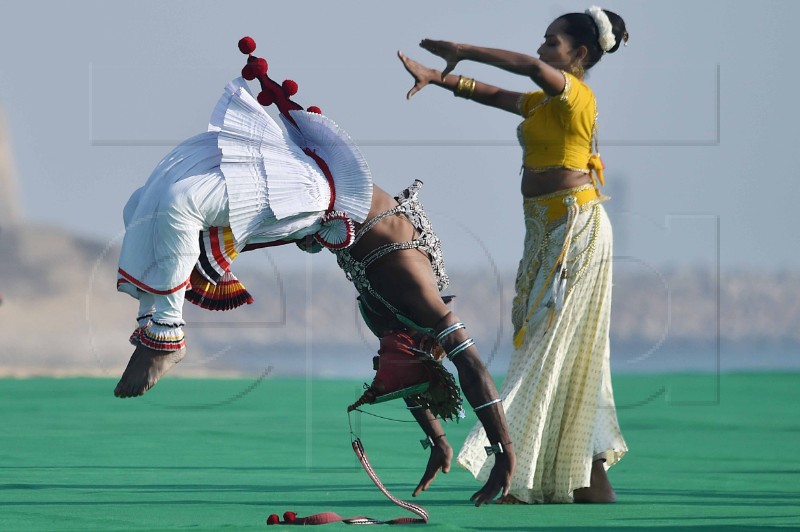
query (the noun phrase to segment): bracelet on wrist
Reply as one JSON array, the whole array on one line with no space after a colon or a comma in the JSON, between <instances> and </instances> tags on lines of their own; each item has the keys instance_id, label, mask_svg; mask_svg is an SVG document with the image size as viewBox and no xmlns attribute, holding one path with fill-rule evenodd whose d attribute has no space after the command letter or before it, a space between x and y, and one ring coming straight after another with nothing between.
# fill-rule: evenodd
<instances>
[{"instance_id":1,"label":"bracelet on wrist","mask_svg":"<svg viewBox=\"0 0 800 532\"><path fill-rule=\"evenodd\" d=\"M443 433L432 437L428 436L425 438L420 440L421 446L422 444L423 449L427 449L430 447L436 447L436 441L447 436Z\"/></svg>"},{"instance_id":2,"label":"bracelet on wrist","mask_svg":"<svg viewBox=\"0 0 800 532\"><path fill-rule=\"evenodd\" d=\"M506 447L510 446L512 443L510 441L504 444L499 442L489 446L484 447L488 457L494 454L505 454L506 450L505 446Z\"/></svg>"},{"instance_id":3,"label":"bracelet on wrist","mask_svg":"<svg viewBox=\"0 0 800 532\"><path fill-rule=\"evenodd\" d=\"M476 80L474 79L462 76L459 76L458 81L453 91L455 96L467 99L471 99L475 90L476 84Z\"/></svg>"}]
</instances>

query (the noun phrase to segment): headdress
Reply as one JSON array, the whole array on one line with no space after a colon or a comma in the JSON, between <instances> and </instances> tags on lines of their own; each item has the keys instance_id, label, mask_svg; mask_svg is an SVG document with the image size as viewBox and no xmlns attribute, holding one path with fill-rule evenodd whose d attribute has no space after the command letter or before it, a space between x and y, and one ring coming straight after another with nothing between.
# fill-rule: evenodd
<instances>
[{"instance_id":1,"label":"headdress","mask_svg":"<svg viewBox=\"0 0 800 532\"><path fill-rule=\"evenodd\" d=\"M279 111L291 141L297 145L313 162L327 179L331 192L330 202L321 222L322 227L314 237L318 242L331 249L340 249L352 244L354 236L354 222L364 223L370 208L372 189L371 176L365 161L349 136L331 120L323 115L319 107L311 106L306 109L291 99L298 91L298 84L289 78L279 84L268 76L268 64L266 60L253 55L257 43L250 37L243 37L238 44L239 50L248 56L247 63L242 70L242 77L249 81L256 79L262 88L256 99L263 106L275 105Z\"/></svg>"},{"instance_id":2,"label":"headdress","mask_svg":"<svg viewBox=\"0 0 800 532\"><path fill-rule=\"evenodd\" d=\"M608 16L603 9L597 6L592 6L584 12L592 18L598 30L598 42L603 52L607 52L613 48L616 43L616 39L614 35L612 25Z\"/></svg>"}]
</instances>

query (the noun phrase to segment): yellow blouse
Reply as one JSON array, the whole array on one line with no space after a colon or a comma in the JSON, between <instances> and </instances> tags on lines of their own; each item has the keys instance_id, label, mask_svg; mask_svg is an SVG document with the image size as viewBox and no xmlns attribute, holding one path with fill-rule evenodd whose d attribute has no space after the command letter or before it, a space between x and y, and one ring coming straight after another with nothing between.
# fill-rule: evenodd
<instances>
[{"instance_id":1,"label":"yellow blouse","mask_svg":"<svg viewBox=\"0 0 800 532\"><path fill-rule=\"evenodd\" d=\"M592 143L595 131L597 111L594 93L585 83L567 72L563 72L565 79L564 91L558 96L548 96L542 90L524 94L519 98L518 109L524 119L518 128L518 137L523 150L523 164L534 171L544 171L555 168L565 168L589 173L596 163L592 156Z\"/></svg>"}]
</instances>

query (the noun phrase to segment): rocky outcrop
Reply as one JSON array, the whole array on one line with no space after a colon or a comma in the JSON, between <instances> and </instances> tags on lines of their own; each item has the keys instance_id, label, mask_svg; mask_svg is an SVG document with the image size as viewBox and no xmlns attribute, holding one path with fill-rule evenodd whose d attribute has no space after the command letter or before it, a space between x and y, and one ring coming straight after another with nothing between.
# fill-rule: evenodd
<instances>
[{"instance_id":1,"label":"rocky outcrop","mask_svg":"<svg viewBox=\"0 0 800 532\"><path fill-rule=\"evenodd\" d=\"M1 108L0 110L0 230L17 225L21 218L21 205L19 197L9 137L7 131L5 117Z\"/></svg>"}]
</instances>

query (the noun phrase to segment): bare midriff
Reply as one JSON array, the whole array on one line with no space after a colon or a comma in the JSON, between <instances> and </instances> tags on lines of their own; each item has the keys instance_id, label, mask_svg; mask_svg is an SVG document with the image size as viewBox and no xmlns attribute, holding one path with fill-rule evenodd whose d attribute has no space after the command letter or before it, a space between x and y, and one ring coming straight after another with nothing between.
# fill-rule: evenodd
<instances>
[{"instance_id":1,"label":"bare midriff","mask_svg":"<svg viewBox=\"0 0 800 532\"><path fill-rule=\"evenodd\" d=\"M572 188L586 184L593 183L590 174L574 170L560 168L543 171L535 171L531 168L525 167L523 171L521 183L521 192L524 197L533 197L551 193L566 189Z\"/></svg>"}]
</instances>

